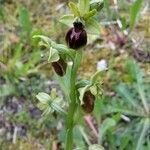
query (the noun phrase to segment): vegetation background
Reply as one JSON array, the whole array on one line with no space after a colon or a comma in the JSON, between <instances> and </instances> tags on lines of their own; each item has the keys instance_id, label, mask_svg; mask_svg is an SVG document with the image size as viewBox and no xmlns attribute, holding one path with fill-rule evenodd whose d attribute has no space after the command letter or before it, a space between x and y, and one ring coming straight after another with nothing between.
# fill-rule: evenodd
<instances>
[{"instance_id":1,"label":"vegetation background","mask_svg":"<svg viewBox=\"0 0 150 150\"><path fill-rule=\"evenodd\" d=\"M92 114L86 114L82 121L78 123L74 130L75 148L83 150L90 149L92 144L98 144L107 150L149 150L150 148L150 55L150 4L149 0L103 0L104 6L101 12L96 16L100 26L99 35L89 35L88 44L84 52L82 64L78 73L79 78L83 78L87 79L100 67L108 66L108 71L101 75L102 82L102 94L96 102L94 110ZM42 91L49 93L52 88L56 88L59 96L63 96L57 81L55 81L51 66L47 62L48 50L43 47L39 47L39 40L31 38L37 34L42 34L48 36L59 43L65 43L64 38L65 34L68 29L67 26L59 22L59 19L62 15L70 13L66 6L69 1L61 0L0 0L0 149L5 150L31 150L35 149L40 150L44 149L55 150L64 149L64 142L65 132L64 121L62 117L55 112L47 116L41 116L42 112L37 107L37 100L34 95Z\"/></svg>"}]
</instances>

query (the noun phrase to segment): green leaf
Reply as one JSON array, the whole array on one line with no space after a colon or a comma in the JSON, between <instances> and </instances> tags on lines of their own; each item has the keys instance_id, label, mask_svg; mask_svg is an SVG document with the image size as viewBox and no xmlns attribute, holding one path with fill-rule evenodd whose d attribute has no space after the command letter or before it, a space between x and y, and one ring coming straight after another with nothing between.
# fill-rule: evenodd
<instances>
[{"instance_id":1,"label":"green leaf","mask_svg":"<svg viewBox=\"0 0 150 150\"><path fill-rule=\"evenodd\" d=\"M43 92L39 92L41 93L38 93L38 95L36 95L36 97L41 103L46 104L47 104L48 101L51 100L51 97L47 94Z\"/></svg>"},{"instance_id":2,"label":"green leaf","mask_svg":"<svg viewBox=\"0 0 150 150\"><path fill-rule=\"evenodd\" d=\"M128 109L123 107L121 108L122 107L110 106L105 106L105 109L103 109L103 114L107 114L120 113L132 116L136 116L140 117L138 116L143 117L144 116L144 112L141 112L139 113L133 110L128 110Z\"/></svg>"},{"instance_id":3,"label":"green leaf","mask_svg":"<svg viewBox=\"0 0 150 150\"><path fill-rule=\"evenodd\" d=\"M19 10L19 22L21 27L24 32L28 32L28 34L31 30L31 24L28 11L25 7L21 7Z\"/></svg>"},{"instance_id":4,"label":"green leaf","mask_svg":"<svg viewBox=\"0 0 150 150\"><path fill-rule=\"evenodd\" d=\"M115 88L118 94L125 100L127 100L127 102L128 102L134 107L139 109L139 104L138 106L137 100L136 102L131 93L125 85L126 84L120 83L120 84L115 87L117 88Z\"/></svg>"},{"instance_id":5,"label":"green leaf","mask_svg":"<svg viewBox=\"0 0 150 150\"><path fill-rule=\"evenodd\" d=\"M77 146L77 147L82 147L82 149L83 150L83 148L85 145L84 146L85 143L83 139L81 130L79 130L83 127L79 126L75 126L73 129L73 139L76 139L74 141ZM78 149L81 150L80 148Z\"/></svg>"},{"instance_id":6,"label":"green leaf","mask_svg":"<svg viewBox=\"0 0 150 150\"><path fill-rule=\"evenodd\" d=\"M81 15L85 15L83 14L88 13L89 9L90 9L90 5L89 0L79 0L79 8Z\"/></svg>"},{"instance_id":7,"label":"green leaf","mask_svg":"<svg viewBox=\"0 0 150 150\"><path fill-rule=\"evenodd\" d=\"M150 118L146 118L144 121L143 128L139 137L138 142L137 140L137 145L135 150L140 150L143 148L141 148L144 143L143 143L146 135L148 132L150 128Z\"/></svg>"},{"instance_id":8,"label":"green leaf","mask_svg":"<svg viewBox=\"0 0 150 150\"><path fill-rule=\"evenodd\" d=\"M75 17L79 17L80 15L79 9L78 8L76 4L72 2L69 2L69 7L71 12L73 13Z\"/></svg>"},{"instance_id":9,"label":"green leaf","mask_svg":"<svg viewBox=\"0 0 150 150\"><path fill-rule=\"evenodd\" d=\"M51 47L50 49L48 61L50 62L54 62L58 61L60 57L59 58L59 54L57 50Z\"/></svg>"},{"instance_id":10,"label":"green leaf","mask_svg":"<svg viewBox=\"0 0 150 150\"><path fill-rule=\"evenodd\" d=\"M136 62L134 62L136 61L132 59L128 59L126 63L126 69L131 77L132 80L138 82L138 83L142 83L143 81L143 73L140 69L140 68Z\"/></svg>"},{"instance_id":11,"label":"green leaf","mask_svg":"<svg viewBox=\"0 0 150 150\"><path fill-rule=\"evenodd\" d=\"M85 22L85 27L87 32L91 34L94 34L99 35L100 33L100 28L99 24L95 19L91 18Z\"/></svg>"},{"instance_id":12,"label":"green leaf","mask_svg":"<svg viewBox=\"0 0 150 150\"><path fill-rule=\"evenodd\" d=\"M88 145L91 145L91 142L89 141L88 135L86 134L86 132L85 132L84 128L81 125L80 126L78 125L78 129L79 129L80 133ZM85 150L86 148L80 147L79 150ZM81 113L80 113L81 114ZM81 118L82 118L82 117ZM82 120L82 119L81 119Z\"/></svg>"},{"instance_id":13,"label":"green leaf","mask_svg":"<svg viewBox=\"0 0 150 150\"><path fill-rule=\"evenodd\" d=\"M99 143L102 143L103 136L105 135L106 131L115 126L116 124L115 120L111 118L108 118L104 120L99 129Z\"/></svg>"},{"instance_id":14,"label":"green leaf","mask_svg":"<svg viewBox=\"0 0 150 150\"><path fill-rule=\"evenodd\" d=\"M83 15L85 16L83 16L84 20L87 20L92 17L97 13L97 10L95 9L92 10L87 13Z\"/></svg>"},{"instance_id":15,"label":"green leaf","mask_svg":"<svg viewBox=\"0 0 150 150\"><path fill-rule=\"evenodd\" d=\"M65 15L60 18L59 21L60 22L70 27L71 27L73 23L75 18L74 19L74 15L70 14L71 15Z\"/></svg>"},{"instance_id":16,"label":"green leaf","mask_svg":"<svg viewBox=\"0 0 150 150\"><path fill-rule=\"evenodd\" d=\"M142 0L136 0L132 5L130 9L130 27L133 27L134 26L138 16L140 9L142 5Z\"/></svg>"},{"instance_id":17,"label":"green leaf","mask_svg":"<svg viewBox=\"0 0 150 150\"><path fill-rule=\"evenodd\" d=\"M58 138L59 142L64 143L65 143L66 131L65 127L64 129L63 127L58 133ZM50 148L50 150L51 150L51 149Z\"/></svg>"}]
</instances>

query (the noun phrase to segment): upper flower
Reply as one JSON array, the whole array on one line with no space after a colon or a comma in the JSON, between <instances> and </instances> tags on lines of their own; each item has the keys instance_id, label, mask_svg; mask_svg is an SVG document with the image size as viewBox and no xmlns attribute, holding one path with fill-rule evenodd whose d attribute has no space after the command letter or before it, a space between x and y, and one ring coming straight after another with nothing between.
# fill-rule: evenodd
<instances>
[{"instance_id":1,"label":"upper flower","mask_svg":"<svg viewBox=\"0 0 150 150\"><path fill-rule=\"evenodd\" d=\"M68 31L65 38L68 46L73 49L79 49L81 47L86 45L87 41L87 34L85 30L84 31L84 27L82 23L80 22L74 22L73 25L75 26L68 30Z\"/></svg>"}]
</instances>

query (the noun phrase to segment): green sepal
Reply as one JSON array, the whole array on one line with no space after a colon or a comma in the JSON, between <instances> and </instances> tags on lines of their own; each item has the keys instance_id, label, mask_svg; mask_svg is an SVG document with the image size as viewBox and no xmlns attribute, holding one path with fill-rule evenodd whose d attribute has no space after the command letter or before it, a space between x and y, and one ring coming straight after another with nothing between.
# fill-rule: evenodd
<instances>
[{"instance_id":1,"label":"green sepal","mask_svg":"<svg viewBox=\"0 0 150 150\"><path fill-rule=\"evenodd\" d=\"M46 104L47 104L48 101L51 101L51 98L47 93L41 92L37 94L36 97L41 103Z\"/></svg>"},{"instance_id":2,"label":"green sepal","mask_svg":"<svg viewBox=\"0 0 150 150\"><path fill-rule=\"evenodd\" d=\"M89 0L79 0L79 10L81 14L81 16L82 16L87 13L89 12L90 6Z\"/></svg>"},{"instance_id":3,"label":"green sepal","mask_svg":"<svg viewBox=\"0 0 150 150\"><path fill-rule=\"evenodd\" d=\"M70 10L74 15L75 17L79 17L80 15L79 9L78 8L76 4L72 2L68 2L70 3L68 5Z\"/></svg>"},{"instance_id":4,"label":"green sepal","mask_svg":"<svg viewBox=\"0 0 150 150\"><path fill-rule=\"evenodd\" d=\"M59 22L64 24L70 27L72 26L72 22L73 23L75 18L73 14L68 14L70 15L65 15L60 18L59 21Z\"/></svg>"},{"instance_id":5,"label":"green sepal","mask_svg":"<svg viewBox=\"0 0 150 150\"><path fill-rule=\"evenodd\" d=\"M98 93L98 88L95 83L94 85L90 87L90 90L93 95L97 95Z\"/></svg>"},{"instance_id":6,"label":"green sepal","mask_svg":"<svg viewBox=\"0 0 150 150\"><path fill-rule=\"evenodd\" d=\"M64 104L62 100L62 98L57 97L56 90L54 89L53 88L50 95L49 95L46 93L42 92L37 94L36 97L39 101L38 105L37 105L39 109L44 111L42 115L46 115L50 113L54 113L52 112L56 111L60 113L65 114L67 113L63 110L62 106L63 108Z\"/></svg>"},{"instance_id":7,"label":"green sepal","mask_svg":"<svg viewBox=\"0 0 150 150\"><path fill-rule=\"evenodd\" d=\"M96 9L97 11L101 11L104 6L104 2L99 0L93 0L91 1L90 2L90 10Z\"/></svg>"},{"instance_id":8,"label":"green sepal","mask_svg":"<svg viewBox=\"0 0 150 150\"><path fill-rule=\"evenodd\" d=\"M92 34L94 34L99 35L100 33L100 26L98 22L93 18L91 18L86 21L85 22L85 26L87 33Z\"/></svg>"},{"instance_id":9,"label":"green sepal","mask_svg":"<svg viewBox=\"0 0 150 150\"><path fill-rule=\"evenodd\" d=\"M92 17L98 12L96 11L98 10L94 9L90 11L89 12L84 14L83 19L86 20L87 20Z\"/></svg>"}]
</instances>

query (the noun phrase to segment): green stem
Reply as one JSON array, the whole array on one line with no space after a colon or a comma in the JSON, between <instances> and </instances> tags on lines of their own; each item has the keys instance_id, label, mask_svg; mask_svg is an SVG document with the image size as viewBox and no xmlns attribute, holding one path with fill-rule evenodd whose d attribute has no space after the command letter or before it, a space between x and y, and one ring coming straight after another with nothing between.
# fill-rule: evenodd
<instances>
[{"instance_id":1,"label":"green stem","mask_svg":"<svg viewBox=\"0 0 150 150\"><path fill-rule=\"evenodd\" d=\"M75 81L76 79L76 73L79 67L82 55L81 56L81 52L80 50L76 52L76 54L75 58L73 62L72 71L71 69L70 85L70 95L69 93L70 99L69 108L67 118L67 124L66 129L67 127L66 143L66 150L72 150L73 146L73 135L74 119L74 115L77 107L76 98L77 100L76 91Z\"/></svg>"}]
</instances>

